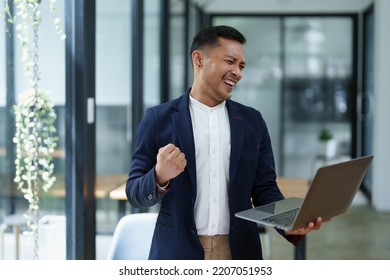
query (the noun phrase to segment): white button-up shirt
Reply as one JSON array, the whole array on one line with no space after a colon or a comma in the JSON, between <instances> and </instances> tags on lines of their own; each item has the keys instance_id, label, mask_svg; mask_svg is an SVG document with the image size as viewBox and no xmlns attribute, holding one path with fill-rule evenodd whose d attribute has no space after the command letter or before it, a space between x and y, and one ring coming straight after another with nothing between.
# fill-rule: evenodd
<instances>
[{"instance_id":1,"label":"white button-up shirt","mask_svg":"<svg viewBox=\"0 0 390 280\"><path fill-rule=\"evenodd\" d=\"M195 205L195 219L197 230L199 235L208 235L227 234L229 231L229 216L228 195L227 190L229 179L230 153L230 127L226 105L226 101L214 107L209 107L201 103L190 96L190 110L192 122L195 146L196 160L197 194Z\"/></svg>"}]
</instances>

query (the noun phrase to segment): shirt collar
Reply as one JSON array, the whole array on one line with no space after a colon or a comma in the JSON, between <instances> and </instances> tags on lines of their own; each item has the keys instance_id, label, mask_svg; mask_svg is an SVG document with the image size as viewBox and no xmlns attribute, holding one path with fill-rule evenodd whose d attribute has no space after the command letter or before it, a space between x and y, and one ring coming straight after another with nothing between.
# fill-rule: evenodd
<instances>
[{"instance_id":1,"label":"shirt collar","mask_svg":"<svg viewBox=\"0 0 390 280\"><path fill-rule=\"evenodd\" d=\"M219 104L213 107L210 107L200 102L194 98L190 95L189 94L190 100L190 106L193 106L207 112L211 111L218 110L225 107L226 105L226 100Z\"/></svg>"}]
</instances>

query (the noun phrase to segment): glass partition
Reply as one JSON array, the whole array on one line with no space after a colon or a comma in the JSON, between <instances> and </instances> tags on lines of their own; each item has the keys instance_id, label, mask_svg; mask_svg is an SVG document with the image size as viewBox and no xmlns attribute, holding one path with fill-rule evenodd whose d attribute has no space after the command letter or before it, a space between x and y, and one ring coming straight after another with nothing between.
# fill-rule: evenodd
<instances>
[{"instance_id":1,"label":"glass partition","mask_svg":"<svg viewBox=\"0 0 390 280\"><path fill-rule=\"evenodd\" d=\"M112 234L118 221L118 201L110 199L110 192L125 182L130 164L131 118L131 45L132 41L131 30L131 1L119 0L114 3L109 0L101 0L96 2L96 189L101 191L96 196L96 225L97 229L96 244L96 259L105 259Z\"/></svg>"},{"instance_id":2,"label":"glass partition","mask_svg":"<svg viewBox=\"0 0 390 280\"><path fill-rule=\"evenodd\" d=\"M301 176L310 178L320 165L343 159L351 155L352 123L353 102L356 97L353 85L354 81L353 72L353 22L351 17L286 17L283 22L284 35L283 40L283 49L285 70L283 100L284 117L283 122L283 153L284 165L283 172L285 176ZM327 141L327 151L321 150L320 133L325 130L332 134L332 139Z\"/></svg>"},{"instance_id":3,"label":"glass partition","mask_svg":"<svg viewBox=\"0 0 390 280\"><path fill-rule=\"evenodd\" d=\"M97 240L96 245L97 259L105 259L112 235L118 221L123 215L131 213L130 204L122 197L125 195L123 187L126 180L131 163L131 144L132 138L131 115L131 71L138 69L132 62L131 53L132 43L134 39L132 33L132 1L123 0L115 1L115 6L111 0L101 0L97 2L96 65L96 122L97 188L102 190L101 197L97 196ZM144 96L144 109L160 102L160 31L159 27L160 21L160 0L148 0L143 2L144 8L144 79L143 84L144 92L136 93ZM120 196L113 195L117 188Z\"/></svg>"}]
</instances>

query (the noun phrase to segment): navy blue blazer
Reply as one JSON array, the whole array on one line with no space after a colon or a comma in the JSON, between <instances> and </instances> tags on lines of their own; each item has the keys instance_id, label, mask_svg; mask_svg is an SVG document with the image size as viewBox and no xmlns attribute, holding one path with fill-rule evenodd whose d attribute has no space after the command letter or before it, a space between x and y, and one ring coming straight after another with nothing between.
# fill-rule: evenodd
<instances>
[{"instance_id":1,"label":"navy blue blazer","mask_svg":"<svg viewBox=\"0 0 390 280\"><path fill-rule=\"evenodd\" d=\"M189 91L180 97L163 104L147 109L138 129L135 150L133 156L132 164L126 186L126 194L129 202L135 207L149 207L157 203L161 202L150 251L149 259L204 259L204 253L198 237L194 217L194 205L197 194L195 150L189 106ZM231 149L228 194L230 214L230 227L229 236L232 259L262 259L262 250L256 223L243 220L235 217L235 213L252 207L252 203L256 206L279 200L284 198L277 185L273 153L266 123L259 111L228 99L226 103L231 131ZM162 195L156 191L154 171L158 149L171 142L182 150L187 160L187 165L182 173L170 181L170 190Z\"/></svg>"}]
</instances>

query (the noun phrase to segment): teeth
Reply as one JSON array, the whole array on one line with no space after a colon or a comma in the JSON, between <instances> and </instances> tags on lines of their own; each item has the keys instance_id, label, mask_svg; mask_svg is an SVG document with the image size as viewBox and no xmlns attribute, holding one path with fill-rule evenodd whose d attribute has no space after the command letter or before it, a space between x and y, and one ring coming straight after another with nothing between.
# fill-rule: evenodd
<instances>
[{"instance_id":1,"label":"teeth","mask_svg":"<svg viewBox=\"0 0 390 280\"><path fill-rule=\"evenodd\" d=\"M235 84L236 83L228 80L225 80L225 83L229 84L230 86L234 86Z\"/></svg>"}]
</instances>

